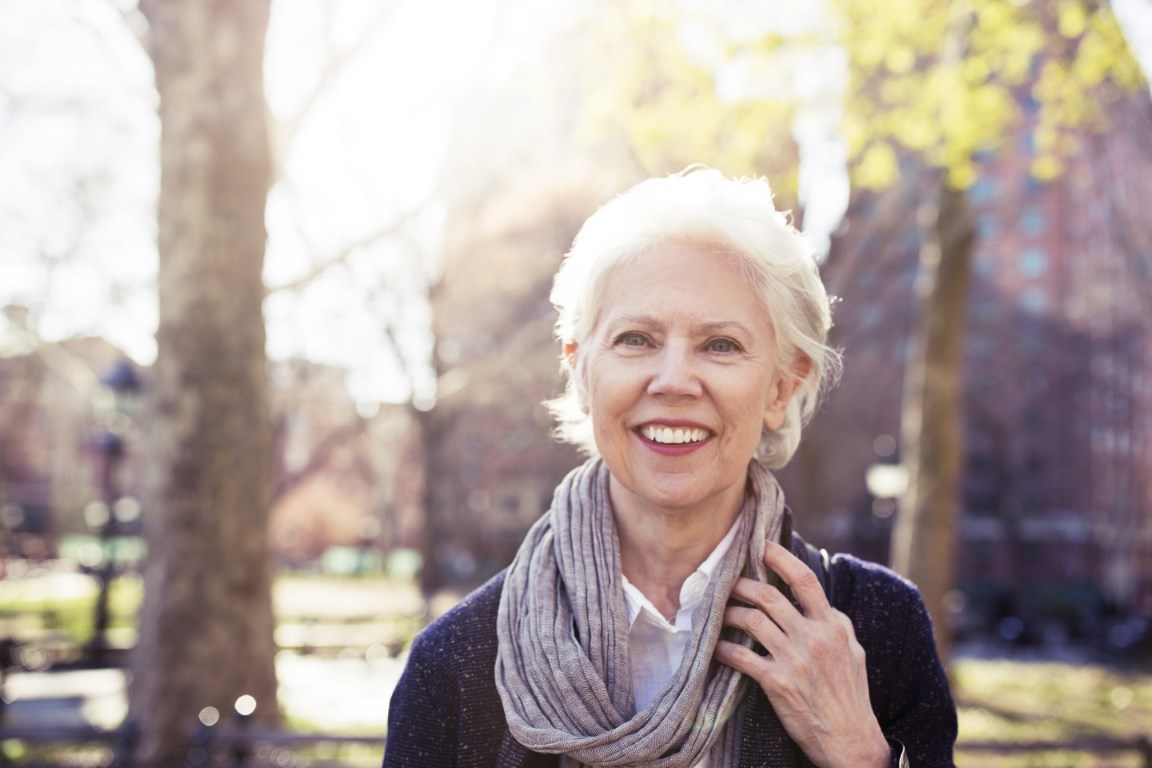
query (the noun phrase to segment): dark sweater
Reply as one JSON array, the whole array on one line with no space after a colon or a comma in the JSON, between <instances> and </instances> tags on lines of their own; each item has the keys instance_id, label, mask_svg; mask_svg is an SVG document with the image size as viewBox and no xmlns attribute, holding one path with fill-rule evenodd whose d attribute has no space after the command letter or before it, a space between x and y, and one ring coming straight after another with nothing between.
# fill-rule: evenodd
<instances>
[{"instance_id":1,"label":"dark sweater","mask_svg":"<svg viewBox=\"0 0 1152 768\"><path fill-rule=\"evenodd\" d=\"M510 737L493 677L497 649L496 620L504 575L499 574L426 629L414 641L404 673L391 699L384 768L509 768L559 765L557 756L532 753ZM887 738L904 743L912 768L950 768L957 727L956 715L947 680L935 651L930 620L915 587L888 569L844 554L833 558L834 606L851 618L858 639L866 652L870 695L874 712ZM811 765L789 737L759 686L750 685L744 714L741 768L776 768Z\"/></svg>"}]
</instances>

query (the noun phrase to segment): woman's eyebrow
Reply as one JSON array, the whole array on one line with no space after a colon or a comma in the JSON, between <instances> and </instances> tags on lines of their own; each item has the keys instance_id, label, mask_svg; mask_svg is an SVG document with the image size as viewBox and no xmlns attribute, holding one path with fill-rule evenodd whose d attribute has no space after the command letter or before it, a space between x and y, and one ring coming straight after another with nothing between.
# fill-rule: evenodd
<instances>
[{"instance_id":1,"label":"woman's eyebrow","mask_svg":"<svg viewBox=\"0 0 1152 768\"><path fill-rule=\"evenodd\" d=\"M742 323L736 320L711 320L698 323L692 325L691 331L694 336L709 336L721 333L737 333L747 338L754 335L752 330ZM613 318L607 323L606 327L614 330L626 326L648 330L658 330L664 327L664 323L654 316L643 314L626 314Z\"/></svg>"},{"instance_id":2,"label":"woman's eyebrow","mask_svg":"<svg viewBox=\"0 0 1152 768\"><path fill-rule=\"evenodd\" d=\"M639 326L647 328L656 328L662 325L656 318L649 315L637 314L629 314L612 318L611 324L614 326L627 325Z\"/></svg>"},{"instance_id":3,"label":"woman's eyebrow","mask_svg":"<svg viewBox=\"0 0 1152 768\"><path fill-rule=\"evenodd\" d=\"M713 333L733 329L745 332L750 332L747 326L735 320L714 320L697 323L692 326L693 331L700 333ZM663 325L662 321L651 315L639 314L627 314L612 318L612 325L635 325L647 327L659 327Z\"/></svg>"},{"instance_id":4,"label":"woman's eyebrow","mask_svg":"<svg viewBox=\"0 0 1152 768\"><path fill-rule=\"evenodd\" d=\"M739 322L733 320L731 321L713 321L702 323L695 327L698 333L705 334L711 334L734 330L746 334L751 335L751 331L746 326Z\"/></svg>"}]
</instances>

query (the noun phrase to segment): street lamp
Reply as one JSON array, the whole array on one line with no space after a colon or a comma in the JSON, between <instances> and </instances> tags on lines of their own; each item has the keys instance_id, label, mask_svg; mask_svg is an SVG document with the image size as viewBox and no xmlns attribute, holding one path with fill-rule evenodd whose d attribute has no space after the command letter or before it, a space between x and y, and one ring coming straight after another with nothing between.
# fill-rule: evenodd
<instances>
[{"instance_id":1,"label":"street lamp","mask_svg":"<svg viewBox=\"0 0 1152 768\"><path fill-rule=\"evenodd\" d=\"M109 620L108 597L110 585L115 575L115 565L110 548L112 537L120 533L117 509L123 507L118 472L126 453L123 434L142 386L142 381L134 367L122 359L108 369L100 380L109 407L103 409L100 427L93 441L93 447L99 459L99 473L100 501L89 505L85 512L85 523L99 538L102 557L95 571L99 586L93 620L93 633L87 649L90 663L101 664L106 661L108 646L107 633Z\"/></svg>"},{"instance_id":2,"label":"street lamp","mask_svg":"<svg viewBox=\"0 0 1152 768\"><path fill-rule=\"evenodd\" d=\"M866 486L873 497L872 512L875 517L880 520L888 520L897 510L897 499L907 490L908 480L907 469L903 465L876 463L868 467L866 473Z\"/></svg>"}]
</instances>

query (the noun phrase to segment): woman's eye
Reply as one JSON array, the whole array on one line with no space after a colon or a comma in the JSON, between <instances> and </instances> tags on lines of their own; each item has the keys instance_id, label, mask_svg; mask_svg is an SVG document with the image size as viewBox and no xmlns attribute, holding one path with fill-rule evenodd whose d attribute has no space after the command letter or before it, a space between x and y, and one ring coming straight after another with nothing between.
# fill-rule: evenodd
<instances>
[{"instance_id":1,"label":"woman's eye","mask_svg":"<svg viewBox=\"0 0 1152 768\"><path fill-rule=\"evenodd\" d=\"M736 352L740 350L739 346L734 340L722 338L710 341L707 348L712 352L724 354Z\"/></svg>"},{"instance_id":2,"label":"woman's eye","mask_svg":"<svg viewBox=\"0 0 1152 768\"><path fill-rule=\"evenodd\" d=\"M647 346L648 342L647 338L643 334L632 332L628 332L622 334L617 337L615 343L620 346L635 348Z\"/></svg>"}]
</instances>

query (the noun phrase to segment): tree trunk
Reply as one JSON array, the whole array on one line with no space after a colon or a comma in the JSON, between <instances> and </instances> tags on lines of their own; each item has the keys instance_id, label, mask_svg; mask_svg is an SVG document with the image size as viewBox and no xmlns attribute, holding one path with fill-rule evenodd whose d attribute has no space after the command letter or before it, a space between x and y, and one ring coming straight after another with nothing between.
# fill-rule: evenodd
<instances>
[{"instance_id":1,"label":"tree trunk","mask_svg":"<svg viewBox=\"0 0 1152 768\"><path fill-rule=\"evenodd\" d=\"M922 204L918 216L923 234L916 288L919 321L905 373L901 444L902 460L908 471L908 484L893 531L892 566L919 586L934 622L936 644L942 660L948 664L951 650L951 630L946 598L953 584L957 517L960 504L964 448L962 420L962 356L972 247L974 231L972 217L964 192L950 188L942 176L935 180L938 191Z\"/></svg>"},{"instance_id":2,"label":"tree trunk","mask_svg":"<svg viewBox=\"0 0 1152 768\"><path fill-rule=\"evenodd\" d=\"M199 712L210 705L227 718L239 696L250 693L258 702L255 718L266 723L277 719L268 529L270 426L262 307L266 196L271 179L263 90L263 54L270 0L141 0L140 8L150 23L149 52L155 67L162 127L159 220L159 353L151 386L147 441L151 463L144 513L149 554L145 569L139 640L132 660L131 715L140 730L139 755L144 765L180 765Z\"/></svg>"}]
</instances>

